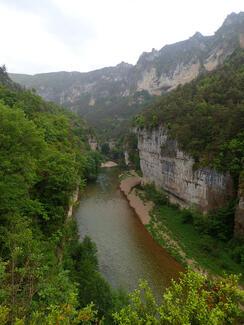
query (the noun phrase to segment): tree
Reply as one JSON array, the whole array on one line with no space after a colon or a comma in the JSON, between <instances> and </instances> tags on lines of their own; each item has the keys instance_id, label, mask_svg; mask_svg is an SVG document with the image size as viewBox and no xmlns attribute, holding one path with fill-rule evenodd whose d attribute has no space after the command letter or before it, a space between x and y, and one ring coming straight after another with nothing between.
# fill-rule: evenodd
<instances>
[{"instance_id":1,"label":"tree","mask_svg":"<svg viewBox=\"0 0 244 325\"><path fill-rule=\"evenodd\" d=\"M172 281L172 285L165 291L161 304L157 302L153 294L146 281L141 281L139 285L139 289L135 290L130 296L131 304L123 308L118 312L114 314L115 323L123 325L142 324L151 324L155 325L172 324L179 325L183 324L218 325L231 324L241 316L241 312L239 308L239 303L244 301L244 292L238 288L238 277L233 275L222 279L210 280L205 276L191 271L181 275L180 281Z\"/></svg>"}]
</instances>

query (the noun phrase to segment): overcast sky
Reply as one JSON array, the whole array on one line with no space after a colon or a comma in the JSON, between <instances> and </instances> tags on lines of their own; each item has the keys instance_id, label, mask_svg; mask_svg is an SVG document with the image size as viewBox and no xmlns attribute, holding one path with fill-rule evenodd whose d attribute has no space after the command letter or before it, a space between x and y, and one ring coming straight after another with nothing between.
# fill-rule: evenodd
<instances>
[{"instance_id":1,"label":"overcast sky","mask_svg":"<svg viewBox=\"0 0 244 325\"><path fill-rule=\"evenodd\" d=\"M144 51L149 51L153 48L159 49L165 45L188 38L198 31L205 35L211 35L219 28L226 16L232 12L244 11L244 0L111 0L0 0L0 37L1 41L0 58L0 64L6 64L8 72L27 73L33 74L37 73L63 70L70 71L88 71L102 67L115 65L123 61L135 64L140 54Z\"/></svg>"}]
</instances>

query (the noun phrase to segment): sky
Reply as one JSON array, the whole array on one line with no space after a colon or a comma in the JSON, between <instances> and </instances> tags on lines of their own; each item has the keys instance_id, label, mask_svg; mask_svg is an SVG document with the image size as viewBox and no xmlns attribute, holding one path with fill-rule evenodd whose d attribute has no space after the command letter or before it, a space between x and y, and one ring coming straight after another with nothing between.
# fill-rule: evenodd
<instances>
[{"instance_id":1,"label":"sky","mask_svg":"<svg viewBox=\"0 0 244 325\"><path fill-rule=\"evenodd\" d=\"M186 39L198 31L205 35L212 35L221 25L229 13L244 11L244 0L238 0L91 0L0 0L0 37L1 41L0 56L0 65L5 64L9 72L34 74L55 71L79 71L84 72L108 66L113 66L123 61L135 64L142 52L161 48L165 45Z\"/></svg>"}]
</instances>

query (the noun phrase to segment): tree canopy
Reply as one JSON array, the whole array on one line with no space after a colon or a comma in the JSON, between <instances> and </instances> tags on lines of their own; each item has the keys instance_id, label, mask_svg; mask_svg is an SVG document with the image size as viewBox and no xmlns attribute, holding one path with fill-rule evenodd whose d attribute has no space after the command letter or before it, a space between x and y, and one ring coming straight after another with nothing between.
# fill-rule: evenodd
<instances>
[{"instance_id":1,"label":"tree canopy","mask_svg":"<svg viewBox=\"0 0 244 325\"><path fill-rule=\"evenodd\" d=\"M145 127L149 129L162 125L167 128L169 134L172 138L177 140L180 147L194 158L196 162L196 166L205 166L212 167L225 172L229 170L237 182L240 173L243 168L244 136L243 130L244 120L244 50L236 50L223 65L213 72L202 75L192 82L179 87L170 93L161 97L152 105L140 115L134 117L134 125L140 128Z\"/></svg>"}]
</instances>

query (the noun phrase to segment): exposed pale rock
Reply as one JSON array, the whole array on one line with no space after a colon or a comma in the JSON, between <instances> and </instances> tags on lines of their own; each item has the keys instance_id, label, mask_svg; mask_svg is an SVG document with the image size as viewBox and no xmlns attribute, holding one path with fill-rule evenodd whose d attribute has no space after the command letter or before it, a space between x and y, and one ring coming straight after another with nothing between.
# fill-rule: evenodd
<instances>
[{"instance_id":1,"label":"exposed pale rock","mask_svg":"<svg viewBox=\"0 0 244 325\"><path fill-rule=\"evenodd\" d=\"M161 74L161 76L157 76L156 70L153 66L150 70L145 71L142 76L142 79L139 80L137 84L137 91L146 90L153 95L160 95L164 89L169 91L175 88L180 84L184 84L191 81L197 77L199 73L201 66L199 62L196 63L184 64L183 63L177 64L175 68L170 72Z\"/></svg>"},{"instance_id":2,"label":"exposed pale rock","mask_svg":"<svg viewBox=\"0 0 244 325\"><path fill-rule=\"evenodd\" d=\"M108 161L106 162L101 164L101 167L104 168L109 168L118 166L118 164L112 161Z\"/></svg>"},{"instance_id":3,"label":"exposed pale rock","mask_svg":"<svg viewBox=\"0 0 244 325\"><path fill-rule=\"evenodd\" d=\"M115 140L110 140L109 142L108 140L108 145L110 150L112 150L116 147L116 143Z\"/></svg>"},{"instance_id":4,"label":"exposed pale rock","mask_svg":"<svg viewBox=\"0 0 244 325\"><path fill-rule=\"evenodd\" d=\"M217 49L211 53L209 57L205 60L204 65L204 66L207 71L211 71L215 69L220 63L222 63L220 59L224 52L223 49Z\"/></svg>"},{"instance_id":5,"label":"exposed pale rock","mask_svg":"<svg viewBox=\"0 0 244 325\"><path fill-rule=\"evenodd\" d=\"M173 72L172 76L169 76L165 74L162 74L159 80L159 87L162 92L162 89L167 89L167 92L168 91L172 90L178 86L178 85L187 83L191 81L196 78L199 74L201 66L199 62L195 63L191 63L186 65L182 63L177 65L174 71Z\"/></svg>"},{"instance_id":6,"label":"exposed pale rock","mask_svg":"<svg viewBox=\"0 0 244 325\"><path fill-rule=\"evenodd\" d=\"M96 139L92 137L89 137L88 140L89 145L92 151L96 151L98 148L98 144Z\"/></svg>"},{"instance_id":7,"label":"exposed pale rock","mask_svg":"<svg viewBox=\"0 0 244 325\"><path fill-rule=\"evenodd\" d=\"M156 70L153 66L151 69L144 72L142 76L142 79L138 81L137 86L137 90L139 91L143 90L147 90L150 94L155 95L160 95L161 93L161 92L158 88L157 79L158 81L158 79L156 75Z\"/></svg>"},{"instance_id":8,"label":"exposed pale rock","mask_svg":"<svg viewBox=\"0 0 244 325\"><path fill-rule=\"evenodd\" d=\"M183 207L195 206L204 212L223 205L233 195L232 182L230 175L220 174L213 170L207 168L203 169L194 170L194 160L188 155L179 149L176 141L170 139L165 128L161 127L152 131L144 129L137 130L138 138L138 145L140 160L140 164L143 175L144 182L151 182L155 183L156 187L164 189L168 193L170 201L178 204Z\"/></svg>"},{"instance_id":9,"label":"exposed pale rock","mask_svg":"<svg viewBox=\"0 0 244 325\"><path fill-rule=\"evenodd\" d=\"M79 186L77 185L76 189L73 193L72 197L71 197L68 211L67 216L69 218L71 218L73 214L74 210L74 207L77 202L78 202L79 196Z\"/></svg>"},{"instance_id":10,"label":"exposed pale rock","mask_svg":"<svg viewBox=\"0 0 244 325\"><path fill-rule=\"evenodd\" d=\"M96 101L92 96L89 102L89 106L94 106L96 102Z\"/></svg>"},{"instance_id":11,"label":"exposed pale rock","mask_svg":"<svg viewBox=\"0 0 244 325\"><path fill-rule=\"evenodd\" d=\"M240 46L243 50L244 48L244 33L241 33L239 37L239 40Z\"/></svg>"},{"instance_id":12,"label":"exposed pale rock","mask_svg":"<svg viewBox=\"0 0 244 325\"><path fill-rule=\"evenodd\" d=\"M128 166L130 162L129 159L129 155L128 151L125 151L124 153L124 157L126 166Z\"/></svg>"},{"instance_id":13,"label":"exposed pale rock","mask_svg":"<svg viewBox=\"0 0 244 325\"><path fill-rule=\"evenodd\" d=\"M239 47L244 48L244 12L237 14L232 14L228 16L222 26L211 36L203 36L199 32L188 39L169 45L165 45L159 50L154 49L150 52L145 52L139 57L138 62L134 65L127 64L123 62L113 67L109 67L84 73L74 72L58 72L45 74L27 75L10 74L11 78L17 82L28 88L36 88L38 94L47 100L56 102L63 105L85 117L89 122L97 124L98 115L102 117L103 121L107 121L112 119L120 122L123 119L127 119L135 113L133 106L136 105L137 107L150 97L147 92L152 95L161 95L167 91L175 89L178 85L188 83L194 79L204 71L212 71L223 63L225 59L229 56ZM122 101L124 104L124 109L120 109ZM142 92L142 97L138 96L138 92Z\"/></svg>"}]
</instances>

